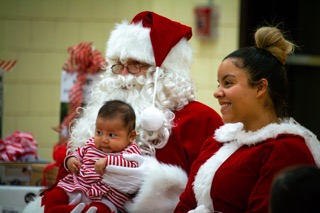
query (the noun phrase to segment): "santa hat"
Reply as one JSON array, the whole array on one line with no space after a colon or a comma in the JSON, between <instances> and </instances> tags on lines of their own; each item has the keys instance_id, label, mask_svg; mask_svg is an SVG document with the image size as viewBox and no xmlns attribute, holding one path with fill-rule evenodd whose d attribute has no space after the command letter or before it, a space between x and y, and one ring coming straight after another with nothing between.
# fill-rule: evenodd
<instances>
[{"instance_id":1,"label":"santa hat","mask_svg":"<svg viewBox=\"0 0 320 213\"><path fill-rule=\"evenodd\" d=\"M189 71L192 60L192 50L187 41L192 37L192 28L152 12L146 11L138 14L132 19L131 24L125 21L117 25L111 33L109 40L107 44L106 55L107 60L110 65L114 64L119 58L122 62L127 59L131 59L164 68L167 71L173 71L180 72L181 70L185 71Z\"/></svg>"},{"instance_id":2,"label":"santa hat","mask_svg":"<svg viewBox=\"0 0 320 213\"><path fill-rule=\"evenodd\" d=\"M156 91L158 72L159 68L161 68L167 72L177 72L181 75L188 75L192 59L192 50L187 41L192 37L192 28L179 23L157 14L153 12L146 11L138 14L133 18L130 24L125 21L117 25L115 29L111 32L110 38L107 44L106 56L108 64L112 65L116 63L120 60L122 63L129 59L137 60L137 61L156 66L155 82L153 100L153 106L146 109L141 113L141 124L142 128L152 131L158 130L163 124L164 116L162 112L155 108L154 104Z\"/></svg>"}]
</instances>

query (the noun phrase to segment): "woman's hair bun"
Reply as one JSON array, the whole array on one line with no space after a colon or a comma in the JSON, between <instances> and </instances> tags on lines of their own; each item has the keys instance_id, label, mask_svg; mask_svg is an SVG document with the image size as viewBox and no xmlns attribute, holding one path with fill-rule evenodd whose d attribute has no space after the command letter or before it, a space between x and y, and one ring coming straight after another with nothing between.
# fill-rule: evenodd
<instances>
[{"instance_id":1,"label":"woman's hair bun","mask_svg":"<svg viewBox=\"0 0 320 213\"><path fill-rule=\"evenodd\" d=\"M256 31L255 36L255 46L258 48L262 48L267 50L279 60L283 65L285 64L287 60L287 56L292 53L293 53L295 46L293 43L285 39L283 34L279 28L275 27L261 27Z\"/></svg>"}]
</instances>

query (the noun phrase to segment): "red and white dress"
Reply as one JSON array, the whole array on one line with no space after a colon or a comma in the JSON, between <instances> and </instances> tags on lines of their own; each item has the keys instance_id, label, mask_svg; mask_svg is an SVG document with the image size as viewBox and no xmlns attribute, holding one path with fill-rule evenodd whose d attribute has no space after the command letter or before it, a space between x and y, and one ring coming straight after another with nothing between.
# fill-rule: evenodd
<instances>
[{"instance_id":1,"label":"red and white dress","mask_svg":"<svg viewBox=\"0 0 320 213\"><path fill-rule=\"evenodd\" d=\"M96 148L94 143L94 139L92 136L86 143L83 147L79 147L73 154L67 157L73 156L78 158L81 163L79 174L71 173L69 174L61 180L59 182L57 186L62 188L68 192L80 191L90 199L93 201L100 201L102 197L103 197L110 201L119 209L123 211L123 204L129 200L129 195L121 192L116 189L112 188L102 181L102 176L96 173L94 169L95 163L98 159L103 158L107 158L107 165L114 165L126 167L136 167L138 166L136 162L127 160L122 157L122 153L130 153L141 154L140 150L136 144L132 144L127 147L122 152L116 153L106 153Z\"/></svg>"}]
</instances>

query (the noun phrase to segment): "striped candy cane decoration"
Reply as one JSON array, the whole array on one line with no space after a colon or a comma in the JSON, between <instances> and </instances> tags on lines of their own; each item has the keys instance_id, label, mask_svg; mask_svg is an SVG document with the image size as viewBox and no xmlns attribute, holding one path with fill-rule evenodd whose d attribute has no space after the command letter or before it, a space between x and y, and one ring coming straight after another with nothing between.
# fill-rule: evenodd
<instances>
[{"instance_id":1,"label":"striped candy cane decoration","mask_svg":"<svg viewBox=\"0 0 320 213\"><path fill-rule=\"evenodd\" d=\"M16 65L17 61L18 60L1 60L0 58L0 70L2 70L4 72L8 72Z\"/></svg>"},{"instance_id":2,"label":"striped candy cane decoration","mask_svg":"<svg viewBox=\"0 0 320 213\"><path fill-rule=\"evenodd\" d=\"M68 48L68 52L70 53L70 56L63 66L63 70L72 73L77 72L77 78L75 84L70 88L69 93L69 104L68 115L65 117L60 126L60 130L65 132L65 130L69 130L69 126L72 121L77 115L77 109L82 106L83 100L83 87L85 83L86 79L86 74L95 74L103 70L106 62L104 57L99 51L92 47L92 42L83 42L76 45Z\"/></svg>"}]
</instances>

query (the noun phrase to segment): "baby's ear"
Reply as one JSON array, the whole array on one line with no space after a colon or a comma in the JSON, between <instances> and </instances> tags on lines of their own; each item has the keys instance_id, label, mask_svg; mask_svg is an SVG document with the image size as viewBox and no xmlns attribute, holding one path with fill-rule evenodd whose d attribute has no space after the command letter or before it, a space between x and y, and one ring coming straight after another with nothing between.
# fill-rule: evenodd
<instances>
[{"instance_id":1,"label":"baby's ear","mask_svg":"<svg viewBox=\"0 0 320 213\"><path fill-rule=\"evenodd\" d=\"M130 142L133 142L136 137L137 133L136 134L136 130L132 130L129 137Z\"/></svg>"}]
</instances>

